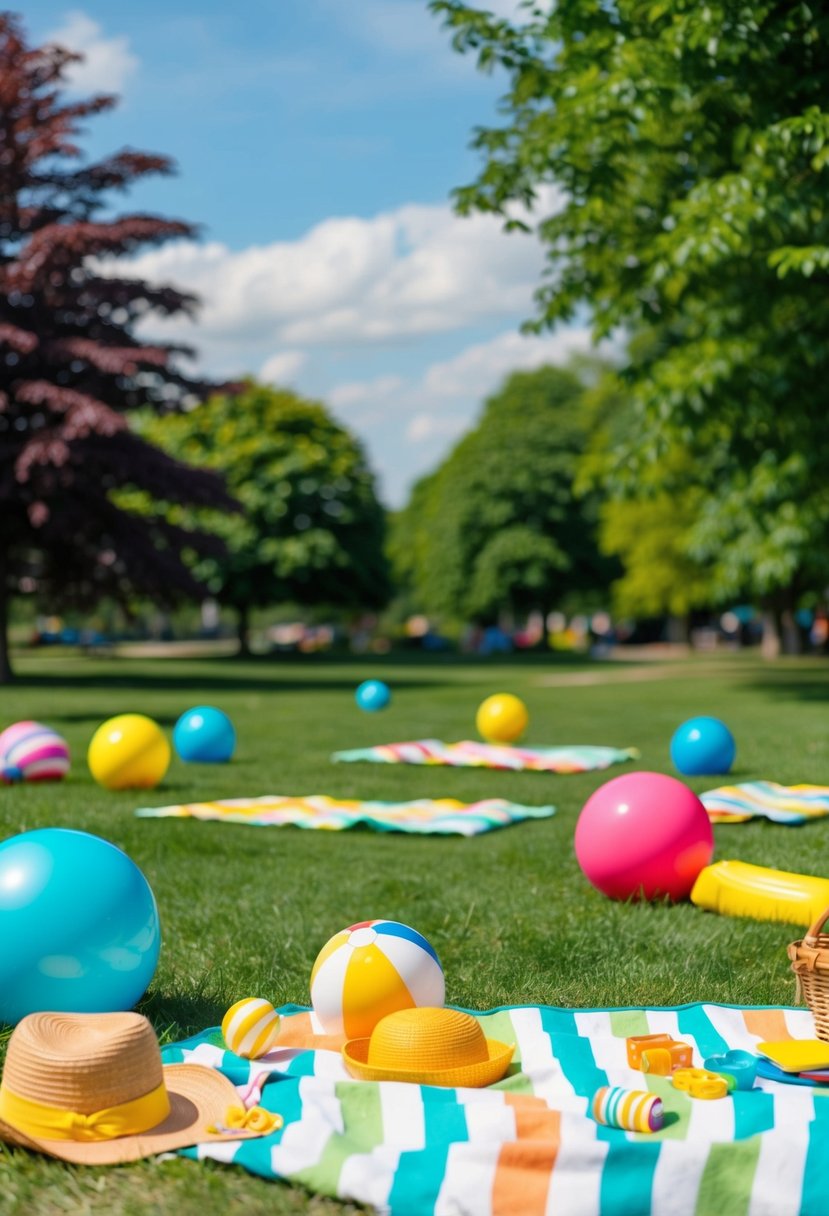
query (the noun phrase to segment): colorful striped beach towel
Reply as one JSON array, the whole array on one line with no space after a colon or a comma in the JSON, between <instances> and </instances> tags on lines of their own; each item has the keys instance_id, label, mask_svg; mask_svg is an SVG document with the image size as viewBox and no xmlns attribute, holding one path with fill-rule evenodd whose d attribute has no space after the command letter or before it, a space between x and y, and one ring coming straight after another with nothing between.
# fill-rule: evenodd
<instances>
[{"instance_id":1,"label":"colorful striped beach towel","mask_svg":"<svg viewBox=\"0 0 829 1216\"><path fill-rule=\"evenodd\" d=\"M277 1047L262 1060L248 1061L224 1051L218 1027L162 1050L165 1062L194 1061L217 1068L269 1109L283 1115L284 1128L264 1138L245 1142L203 1144L182 1154L236 1164L264 1178L290 1180L320 1194L360 1203L389 1216L560 1216L826 1216L829 1206L829 1091L759 1079L754 1089L714 1101L694 1100L662 1078L631 1070L626 1063L625 1036L664 1032L692 1045L695 1067L710 1055L732 1049L756 1050L759 1041L814 1037L812 1018L805 1009L694 1004L675 1008L595 1010L513 1006L477 1015L487 1037L517 1044L516 1062L505 1079L489 1089L445 1089L401 1083L353 1081L342 1066L338 1040L321 1036L313 1015L288 1007ZM605 1084L650 1090L662 1097L667 1114L664 1130L651 1136L599 1126L587 1114L594 1091Z\"/></svg>"},{"instance_id":2,"label":"colorful striped beach towel","mask_svg":"<svg viewBox=\"0 0 829 1216\"><path fill-rule=\"evenodd\" d=\"M620 749L590 745L536 748L496 745L467 741L447 744L437 740L427 739L417 741L379 745L368 748L336 752L332 757L333 761L348 762L402 763L420 765L437 765L555 773L578 773L602 769L637 758L640 753L635 749Z\"/></svg>"},{"instance_id":3,"label":"colorful striped beach towel","mask_svg":"<svg viewBox=\"0 0 829 1216\"><path fill-rule=\"evenodd\" d=\"M134 813L139 817L190 818L256 826L294 826L306 829L341 830L362 826L383 832L472 836L530 819L548 818L556 812L552 805L525 806L498 799L489 799L469 804L452 799L424 799L399 803L374 801L339 800L324 796L294 797L272 795L257 798L237 799L139 809Z\"/></svg>"},{"instance_id":4,"label":"colorful striped beach towel","mask_svg":"<svg viewBox=\"0 0 829 1216\"><path fill-rule=\"evenodd\" d=\"M724 786L699 795L712 822L741 823L756 817L764 817L776 823L797 825L829 815L829 787L807 784L787 786L765 781L758 781L729 786Z\"/></svg>"}]
</instances>

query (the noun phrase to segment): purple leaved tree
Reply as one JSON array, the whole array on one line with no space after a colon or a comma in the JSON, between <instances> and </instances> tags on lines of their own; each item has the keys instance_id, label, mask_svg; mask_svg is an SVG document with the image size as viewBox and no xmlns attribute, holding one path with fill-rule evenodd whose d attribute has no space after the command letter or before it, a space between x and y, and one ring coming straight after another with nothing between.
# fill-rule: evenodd
<instances>
[{"instance_id":1,"label":"purple leaved tree","mask_svg":"<svg viewBox=\"0 0 829 1216\"><path fill-rule=\"evenodd\" d=\"M135 323L149 315L169 316L193 311L196 299L173 288L152 285L101 266L103 260L194 233L192 225L144 214L112 215L107 206L112 194L150 173L171 173L169 159L126 149L94 164L85 161L76 142L82 120L113 107L116 98L102 95L75 101L62 96L66 70L79 56L56 46L29 47L16 17L0 13L0 683L11 679L7 635L10 597L34 590L44 601L89 603L106 594L123 601L139 593L164 602L201 591L183 559L189 554L212 551L219 543L205 533L175 526L160 513L141 512L140 499L227 509L235 507L219 476L180 463L130 431L128 411L147 406L160 412L184 409L207 395L214 386L184 375L178 363L186 348L140 341Z\"/></svg>"}]
</instances>

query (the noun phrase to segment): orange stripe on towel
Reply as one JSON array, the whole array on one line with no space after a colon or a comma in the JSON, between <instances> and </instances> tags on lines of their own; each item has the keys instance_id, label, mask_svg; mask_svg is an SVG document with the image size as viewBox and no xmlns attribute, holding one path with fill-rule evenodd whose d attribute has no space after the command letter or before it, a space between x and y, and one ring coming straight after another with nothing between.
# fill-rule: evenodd
<instances>
[{"instance_id":1,"label":"orange stripe on towel","mask_svg":"<svg viewBox=\"0 0 829 1216\"><path fill-rule=\"evenodd\" d=\"M310 1013L302 1013L286 1015L282 1018L278 1038L275 1046L280 1049L289 1047L310 1050L318 1049L339 1051L345 1041L345 1035L328 1035L318 1034L313 1030Z\"/></svg>"},{"instance_id":2,"label":"orange stripe on towel","mask_svg":"<svg viewBox=\"0 0 829 1216\"><path fill-rule=\"evenodd\" d=\"M749 1033L757 1035L762 1042L776 1042L784 1040L790 1040L792 1036L787 1027L784 1012L779 1009L752 1009L743 1011L744 1022Z\"/></svg>"},{"instance_id":3,"label":"orange stripe on towel","mask_svg":"<svg viewBox=\"0 0 829 1216\"><path fill-rule=\"evenodd\" d=\"M522 1095L505 1094L505 1103L513 1108L518 1140L503 1145L499 1154L492 1192L492 1216L544 1216L551 1179L560 1141L560 1113L549 1109L541 1099Z\"/></svg>"}]
</instances>

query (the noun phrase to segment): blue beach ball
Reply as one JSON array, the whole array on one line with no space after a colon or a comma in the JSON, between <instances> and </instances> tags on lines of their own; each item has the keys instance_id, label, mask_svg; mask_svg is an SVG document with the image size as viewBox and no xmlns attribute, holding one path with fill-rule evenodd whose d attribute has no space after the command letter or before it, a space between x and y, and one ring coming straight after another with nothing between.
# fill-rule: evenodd
<instances>
[{"instance_id":1,"label":"blue beach ball","mask_svg":"<svg viewBox=\"0 0 829 1216\"><path fill-rule=\"evenodd\" d=\"M87 1013L127 1011L142 997L156 970L161 940L157 908L151 888L138 866L117 846L86 832L50 827L16 835L0 843L0 1022L14 1024L29 1013L48 1011Z\"/></svg>"},{"instance_id":2,"label":"blue beach ball","mask_svg":"<svg viewBox=\"0 0 829 1216\"><path fill-rule=\"evenodd\" d=\"M687 776L726 774L731 770L736 754L736 743L728 727L721 721L713 717L701 716L687 720L674 733L670 746L671 758L678 771Z\"/></svg>"},{"instance_id":3,"label":"blue beach ball","mask_svg":"<svg viewBox=\"0 0 829 1216\"><path fill-rule=\"evenodd\" d=\"M210 706L198 706L188 710L178 719L173 732L173 741L177 753L183 761L191 763L223 763L230 760L235 749L236 739L235 730L228 716L220 709Z\"/></svg>"},{"instance_id":4,"label":"blue beach ball","mask_svg":"<svg viewBox=\"0 0 829 1216\"><path fill-rule=\"evenodd\" d=\"M374 712L384 709L389 705L391 698L391 692L388 686L380 680L371 679L363 682L359 685L355 693L355 699L359 708L367 712Z\"/></svg>"}]
</instances>

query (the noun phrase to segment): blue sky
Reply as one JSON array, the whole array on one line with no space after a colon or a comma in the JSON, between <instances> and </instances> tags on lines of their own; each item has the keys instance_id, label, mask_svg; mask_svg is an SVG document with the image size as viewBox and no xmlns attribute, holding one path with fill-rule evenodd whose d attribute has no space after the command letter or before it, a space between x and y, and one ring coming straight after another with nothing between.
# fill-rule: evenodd
<instances>
[{"instance_id":1,"label":"blue sky","mask_svg":"<svg viewBox=\"0 0 829 1216\"><path fill-rule=\"evenodd\" d=\"M59 41L88 55L72 82L77 91L116 91L123 99L114 113L91 121L84 147L93 157L126 145L169 154L178 164L178 176L145 183L122 204L200 222L202 237L137 256L137 268L148 277L195 289L204 302L197 326L179 322L147 332L196 344L202 369L222 376L250 373L322 400L364 441L388 505L401 505L414 478L434 467L510 369L560 359L589 343L582 328L534 339L518 335L542 267L542 251L532 236L505 236L493 217L458 218L451 210L450 190L474 178L478 160L468 147L473 126L493 122L504 80L477 74L472 61L456 55L424 0L248 0L233 5L206 0L144 0L137 6L93 0L75 8L51 0L35 0L26 10L32 36ZM489 0L485 7L513 17L518 0Z\"/></svg>"}]
</instances>

